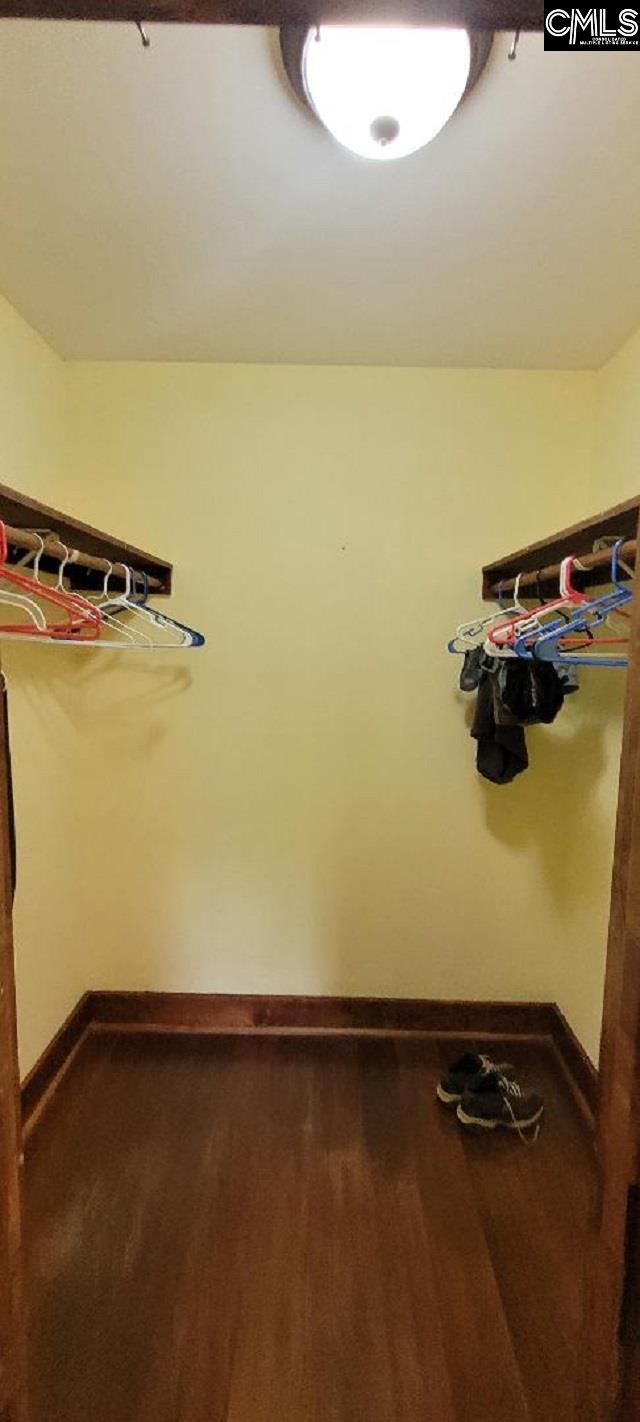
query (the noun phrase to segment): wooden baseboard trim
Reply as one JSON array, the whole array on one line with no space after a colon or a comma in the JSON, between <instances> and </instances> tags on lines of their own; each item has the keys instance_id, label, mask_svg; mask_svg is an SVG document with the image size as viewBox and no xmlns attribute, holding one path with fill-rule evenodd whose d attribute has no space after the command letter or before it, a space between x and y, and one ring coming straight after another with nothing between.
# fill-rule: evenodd
<instances>
[{"instance_id":1,"label":"wooden baseboard trim","mask_svg":"<svg viewBox=\"0 0 640 1422\"><path fill-rule=\"evenodd\" d=\"M554 1005L550 1003L527 1003L350 997L174 993L152 992L91 992L91 1020L96 1024L202 1032L218 1030L325 1030L447 1033L456 1036L551 1035L554 1019Z\"/></svg>"},{"instance_id":2,"label":"wooden baseboard trim","mask_svg":"<svg viewBox=\"0 0 640 1422\"><path fill-rule=\"evenodd\" d=\"M28 1075L22 1086L23 1124L28 1128L56 1086L85 1035L90 1032L234 1033L363 1035L380 1037L401 1034L483 1042L544 1039L554 1052L585 1112L593 1120L597 1099L597 1073L557 1005L551 1003L402 999L353 997L173 993L129 991L94 991L85 993Z\"/></svg>"},{"instance_id":3,"label":"wooden baseboard trim","mask_svg":"<svg viewBox=\"0 0 640 1422\"><path fill-rule=\"evenodd\" d=\"M93 1034L114 1035L158 1035L205 1036L318 1037L396 1039L400 1036L404 1039L431 1040L451 1044L452 1050L459 1044L466 1043L480 1048L494 1044L504 1045L513 1042L543 1043L551 1050L555 1050L551 1038L539 1033L474 1031L468 1032L401 1028L387 1028L291 1026L217 1026L210 1027L188 1026L164 1023L122 1022L93 1022L88 1030Z\"/></svg>"},{"instance_id":4,"label":"wooden baseboard trim","mask_svg":"<svg viewBox=\"0 0 640 1422\"><path fill-rule=\"evenodd\" d=\"M21 1095L23 1128L27 1129L44 1098L48 1096L55 1087L83 1037L91 1026L92 1016L91 994L87 992L80 999L22 1082Z\"/></svg>"},{"instance_id":5,"label":"wooden baseboard trim","mask_svg":"<svg viewBox=\"0 0 640 1422\"><path fill-rule=\"evenodd\" d=\"M595 1118L598 1102L598 1071L578 1040L560 1008L554 1003L550 1019L550 1033L556 1053L576 1093L584 1105L591 1119Z\"/></svg>"}]
</instances>

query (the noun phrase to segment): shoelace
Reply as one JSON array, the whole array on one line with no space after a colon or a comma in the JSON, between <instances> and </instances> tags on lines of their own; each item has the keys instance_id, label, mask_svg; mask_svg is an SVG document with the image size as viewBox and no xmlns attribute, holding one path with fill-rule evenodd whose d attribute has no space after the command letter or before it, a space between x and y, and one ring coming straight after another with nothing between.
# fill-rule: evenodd
<instances>
[{"instance_id":1,"label":"shoelace","mask_svg":"<svg viewBox=\"0 0 640 1422\"><path fill-rule=\"evenodd\" d=\"M481 1078L488 1076L495 1076L497 1081L499 1090L503 1090L503 1083L505 1089L512 1092L515 1095L521 1095L520 1087L509 1078L503 1075L498 1066L492 1059L485 1055L479 1054L479 1059L482 1065L477 1074Z\"/></svg>"},{"instance_id":2,"label":"shoelace","mask_svg":"<svg viewBox=\"0 0 640 1422\"><path fill-rule=\"evenodd\" d=\"M509 1097L522 1098L523 1093L517 1082L500 1075L498 1082L498 1088L502 1095L504 1103L508 1110L513 1123L522 1142L528 1146L535 1145L540 1132L540 1121L535 1123L534 1132L531 1138L527 1136L516 1116Z\"/></svg>"}]
</instances>

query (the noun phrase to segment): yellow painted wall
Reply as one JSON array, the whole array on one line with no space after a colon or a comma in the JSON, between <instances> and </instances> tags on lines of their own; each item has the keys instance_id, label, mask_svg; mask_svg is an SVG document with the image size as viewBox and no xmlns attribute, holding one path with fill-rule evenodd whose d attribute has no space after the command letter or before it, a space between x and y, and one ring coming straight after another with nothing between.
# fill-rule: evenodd
<instances>
[{"instance_id":1,"label":"yellow painted wall","mask_svg":"<svg viewBox=\"0 0 640 1422\"><path fill-rule=\"evenodd\" d=\"M208 990L402 994L511 998L555 998L566 980L558 966L591 898L591 868L609 850L610 814L597 789L607 733L601 683L571 702L556 727L530 732L531 771L510 788L495 788L476 777L468 728L471 703L455 690L459 664L443 650L455 623L477 610L480 562L592 510L594 377L588 374L76 364L68 369L77 466L70 496L79 515L107 524L176 561L175 610L203 627L210 639L204 652L108 657L82 690L94 731L98 792L113 843L108 872L91 888L93 977L99 986ZM596 930L576 948L582 983L563 1002L594 1051L598 1028L588 983L601 969L601 943ZM586 848L579 827L591 825Z\"/></svg>"},{"instance_id":2,"label":"yellow painted wall","mask_svg":"<svg viewBox=\"0 0 640 1422\"><path fill-rule=\"evenodd\" d=\"M640 330L622 348L603 368L597 379L598 408L597 413L597 451L595 473L599 494L605 506L636 495L640 492Z\"/></svg>"},{"instance_id":3,"label":"yellow painted wall","mask_svg":"<svg viewBox=\"0 0 640 1422\"><path fill-rule=\"evenodd\" d=\"M89 971L83 962L86 946L72 930L78 855L73 806L82 744L90 728L74 726L73 652L31 645L28 649L4 642L1 657L9 688L12 751L19 844L18 887L15 910L16 964L22 1068L26 1071L60 1024L84 988ZM65 427L65 369L61 361L2 298L0 300L0 480L53 504L63 499Z\"/></svg>"},{"instance_id":4,"label":"yellow painted wall","mask_svg":"<svg viewBox=\"0 0 640 1422\"><path fill-rule=\"evenodd\" d=\"M5 646L2 657L10 679L20 850L16 928L22 1060L26 1069L85 986L558 999L593 1056L597 1050L623 681L591 672L554 727L528 732L532 769L511 787L495 788L475 776L468 726L472 703L455 690L459 664L442 650L454 624L477 609L480 562L634 491L640 343L631 343L601 374L62 363L6 305L0 308L0 442L5 480L175 559L174 612L203 626L210 641L201 653L111 653Z\"/></svg>"}]
</instances>

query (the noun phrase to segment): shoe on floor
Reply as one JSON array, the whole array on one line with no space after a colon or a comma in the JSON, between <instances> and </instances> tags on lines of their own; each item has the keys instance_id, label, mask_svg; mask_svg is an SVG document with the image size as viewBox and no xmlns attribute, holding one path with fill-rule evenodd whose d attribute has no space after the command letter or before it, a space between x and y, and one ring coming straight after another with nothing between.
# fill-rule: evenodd
<instances>
[{"instance_id":1,"label":"shoe on floor","mask_svg":"<svg viewBox=\"0 0 640 1422\"><path fill-rule=\"evenodd\" d=\"M544 1110L544 1100L539 1094L522 1088L515 1080L504 1075L499 1069L478 1074L464 1094L457 1108L457 1118L463 1125L492 1131L500 1126L522 1133L539 1122Z\"/></svg>"},{"instance_id":2,"label":"shoe on floor","mask_svg":"<svg viewBox=\"0 0 640 1422\"><path fill-rule=\"evenodd\" d=\"M450 1108L459 1106L466 1091L470 1089L475 1080L480 1074L498 1072L506 1077L513 1076L513 1069L507 1062L497 1066L485 1055L467 1052L454 1063L438 1084L436 1094L441 1103Z\"/></svg>"}]
</instances>

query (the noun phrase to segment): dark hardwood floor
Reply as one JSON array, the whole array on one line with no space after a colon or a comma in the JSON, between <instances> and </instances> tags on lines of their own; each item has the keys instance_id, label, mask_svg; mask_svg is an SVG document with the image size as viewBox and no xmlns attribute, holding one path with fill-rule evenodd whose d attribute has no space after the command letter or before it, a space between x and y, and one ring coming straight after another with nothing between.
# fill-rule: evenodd
<instances>
[{"instance_id":1,"label":"dark hardwood floor","mask_svg":"<svg viewBox=\"0 0 640 1422\"><path fill-rule=\"evenodd\" d=\"M521 1042L502 1049L546 1094L549 1109L538 1143L530 1149L509 1133L469 1137L433 1098L440 1068L457 1048L425 1038L97 1035L89 1036L26 1144L26 1195L32 1422L570 1422L593 1167L590 1136L550 1055L541 1046Z\"/></svg>"}]
</instances>

